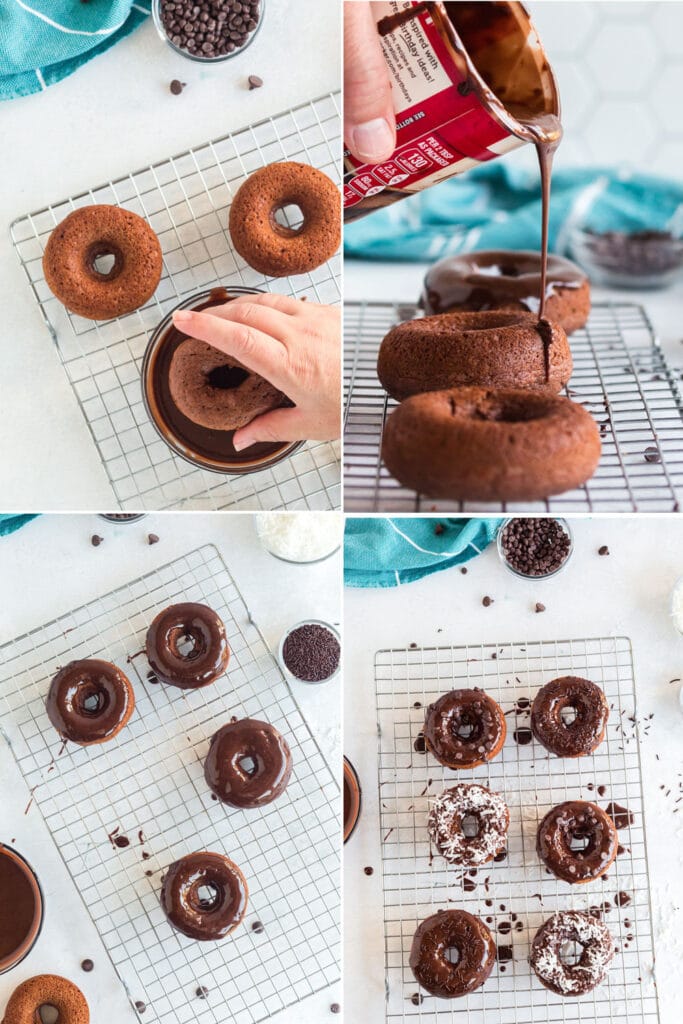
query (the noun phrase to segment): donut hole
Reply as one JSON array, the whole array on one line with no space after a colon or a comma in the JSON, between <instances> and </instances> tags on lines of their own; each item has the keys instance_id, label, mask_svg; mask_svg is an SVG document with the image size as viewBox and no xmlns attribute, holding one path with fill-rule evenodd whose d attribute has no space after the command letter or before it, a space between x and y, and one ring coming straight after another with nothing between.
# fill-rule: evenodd
<instances>
[{"instance_id":1,"label":"donut hole","mask_svg":"<svg viewBox=\"0 0 683 1024\"><path fill-rule=\"evenodd\" d=\"M196 904L196 909L205 912L209 912L217 908L221 900L221 891L219 887L216 883L209 881L203 881L198 884L193 893L193 900Z\"/></svg>"},{"instance_id":2,"label":"donut hole","mask_svg":"<svg viewBox=\"0 0 683 1024\"><path fill-rule=\"evenodd\" d=\"M461 830L464 836L469 839L476 838L479 834L481 830L480 822L478 816L472 812L471 812L464 815L461 824Z\"/></svg>"},{"instance_id":3,"label":"donut hole","mask_svg":"<svg viewBox=\"0 0 683 1024\"><path fill-rule=\"evenodd\" d=\"M238 762L241 769L247 776L251 777L255 775L257 771L257 764L255 759L250 755L246 755L241 757Z\"/></svg>"},{"instance_id":4,"label":"donut hole","mask_svg":"<svg viewBox=\"0 0 683 1024\"><path fill-rule=\"evenodd\" d=\"M576 830L570 834L569 849L575 853L584 853L588 850L591 843L591 837L589 833L584 830Z\"/></svg>"},{"instance_id":5,"label":"donut hole","mask_svg":"<svg viewBox=\"0 0 683 1024\"><path fill-rule=\"evenodd\" d=\"M184 660L192 660L200 656L203 650L203 639L201 633L191 627L180 626L170 630L168 638L169 647L176 656Z\"/></svg>"},{"instance_id":6,"label":"donut hole","mask_svg":"<svg viewBox=\"0 0 683 1024\"><path fill-rule=\"evenodd\" d=\"M444 950L444 957L445 961L454 966L458 965L461 959L461 955L459 949L453 945Z\"/></svg>"},{"instance_id":7,"label":"donut hole","mask_svg":"<svg viewBox=\"0 0 683 1024\"><path fill-rule=\"evenodd\" d=\"M86 266L91 276L100 281L111 281L117 277L123 268L123 256L120 249L113 243L103 241L92 244L86 254Z\"/></svg>"},{"instance_id":8,"label":"donut hole","mask_svg":"<svg viewBox=\"0 0 683 1024\"><path fill-rule=\"evenodd\" d=\"M302 209L296 202L284 201L274 208L271 214L271 226L275 232L287 238L295 236L299 234L303 228L304 224L304 215Z\"/></svg>"},{"instance_id":9,"label":"donut hole","mask_svg":"<svg viewBox=\"0 0 683 1024\"><path fill-rule=\"evenodd\" d=\"M562 945L559 951L559 956L560 960L564 966L569 968L577 966L581 961L584 951L584 947L578 942L574 940L567 940Z\"/></svg>"},{"instance_id":10,"label":"donut hole","mask_svg":"<svg viewBox=\"0 0 683 1024\"><path fill-rule=\"evenodd\" d=\"M109 704L109 696L105 690L96 684L90 683L84 683L78 688L77 701L77 710L81 715L93 717L100 715L106 710Z\"/></svg>"},{"instance_id":11,"label":"donut hole","mask_svg":"<svg viewBox=\"0 0 683 1024\"><path fill-rule=\"evenodd\" d=\"M56 1024L60 1020L60 1016L58 1008L52 1004L48 1003L44 1003L39 1006L37 1012L37 1017L40 1024Z\"/></svg>"},{"instance_id":12,"label":"donut hole","mask_svg":"<svg viewBox=\"0 0 683 1024\"><path fill-rule=\"evenodd\" d=\"M561 709L560 716L562 724L565 728L570 728L575 722L577 718L577 708L572 705L566 705Z\"/></svg>"},{"instance_id":13,"label":"donut hole","mask_svg":"<svg viewBox=\"0 0 683 1024\"><path fill-rule=\"evenodd\" d=\"M225 364L214 368L206 374L206 379L207 383L210 387L222 390L229 390L238 388L250 376L249 371L242 367Z\"/></svg>"}]
</instances>

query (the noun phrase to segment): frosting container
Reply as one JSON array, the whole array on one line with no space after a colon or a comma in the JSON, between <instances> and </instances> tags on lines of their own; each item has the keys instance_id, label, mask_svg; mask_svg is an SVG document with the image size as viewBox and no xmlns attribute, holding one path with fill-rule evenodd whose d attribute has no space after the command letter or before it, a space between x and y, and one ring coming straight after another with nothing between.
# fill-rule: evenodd
<instances>
[{"instance_id":1,"label":"frosting container","mask_svg":"<svg viewBox=\"0 0 683 1024\"><path fill-rule=\"evenodd\" d=\"M43 896L37 877L28 863L13 849L0 843L0 974L7 972L20 963L31 951L41 931L44 912Z\"/></svg>"}]
</instances>

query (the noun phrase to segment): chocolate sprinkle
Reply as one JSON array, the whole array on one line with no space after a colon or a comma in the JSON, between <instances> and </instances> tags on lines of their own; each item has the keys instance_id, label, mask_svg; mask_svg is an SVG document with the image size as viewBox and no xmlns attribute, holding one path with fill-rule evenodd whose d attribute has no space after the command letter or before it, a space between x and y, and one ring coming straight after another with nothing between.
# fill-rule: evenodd
<instances>
[{"instance_id":1,"label":"chocolate sprinkle","mask_svg":"<svg viewBox=\"0 0 683 1024\"><path fill-rule=\"evenodd\" d=\"M289 633L284 643L282 656L287 669L298 679L309 682L319 682L329 679L336 671L340 663L341 650L339 642L328 628L314 623L306 623Z\"/></svg>"}]
</instances>

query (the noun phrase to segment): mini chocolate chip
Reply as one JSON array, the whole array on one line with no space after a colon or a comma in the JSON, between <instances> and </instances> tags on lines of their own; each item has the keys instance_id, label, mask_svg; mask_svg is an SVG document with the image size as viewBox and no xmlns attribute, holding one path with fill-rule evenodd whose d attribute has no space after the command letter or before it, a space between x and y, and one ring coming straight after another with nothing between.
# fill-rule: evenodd
<instances>
[{"instance_id":1,"label":"mini chocolate chip","mask_svg":"<svg viewBox=\"0 0 683 1024\"><path fill-rule=\"evenodd\" d=\"M143 1014L146 1010L146 1006L144 1002L139 1000L135 1002L135 1008L139 1014Z\"/></svg>"},{"instance_id":2,"label":"mini chocolate chip","mask_svg":"<svg viewBox=\"0 0 683 1024\"><path fill-rule=\"evenodd\" d=\"M170 92L174 95L180 95L182 92L186 84L182 82L177 79L171 81L169 88L170 88Z\"/></svg>"},{"instance_id":3,"label":"mini chocolate chip","mask_svg":"<svg viewBox=\"0 0 683 1024\"><path fill-rule=\"evenodd\" d=\"M158 535L151 533L148 536L148 543L149 545L153 545L159 542L160 539Z\"/></svg>"},{"instance_id":4,"label":"mini chocolate chip","mask_svg":"<svg viewBox=\"0 0 683 1024\"><path fill-rule=\"evenodd\" d=\"M94 964L93 960L88 958L89 959L84 959L81 963L81 969L85 972L90 972L94 969Z\"/></svg>"},{"instance_id":5,"label":"mini chocolate chip","mask_svg":"<svg viewBox=\"0 0 683 1024\"><path fill-rule=\"evenodd\" d=\"M468 571L467 567L464 567L464 566L460 568L460 572L464 575L468 573Z\"/></svg>"},{"instance_id":6,"label":"mini chocolate chip","mask_svg":"<svg viewBox=\"0 0 683 1024\"><path fill-rule=\"evenodd\" d=\"M535 606L535 612L537 613L541 613L545 611L547 607L543 604L539 602L537 602Z\"/></svg>"},{"instance_id":7,"label":"mini chocolate chip","mask_svg":"<svg viewBox=\"0 0 683 1024\"><path fill-rule=\"evenodd\" d=\"M364 872L366 876L370 876L374 874L374 870L371 866L367 866L364 868Z\"/></svg>"},{"instance_id":8,"label":"mini chocolate chip","mask_svg":"<svg viewBox=\"0 0 683 1024\"><path fill-rule=\"evenodd\" d=\"M489 607L493 602L494 604L494 599L487 595L482 600L482 605L485 607Z\"/></svg>"},{"instance_id":9,"label":"mini chocolate chip","mask_svg":"<svg viewBox=\"0 0 683 1024\"><path fill-rule=\"evenodd\" d=\"M264 930L264 925L259 921L255 921L252 925L252 931L261 934Z\"/></svg>"},{"instance_id":10,"label":"mini chocolate chip","mask_svg":"<svg viewBox=\"0 0 683 1024\"><path fill-rule=\"evenodd\" d=\"M91 542L92 546L97 547L103 542L104 538L100 536L96 535L92 535Z\"/></svg>"},{"instance_id":11,"label":"mini chocolate chip","mask_svg":"<svg viewBox=\"0 0 683 1024\"><path fill-rule=\"evenodd\" d=\"M330 1012L333 1014L339 1014L341 1010L340 1004L336 1003L332 1003L330 1007Z\"/></svg>"},{"instance_id":12,"label":"mini chocolate chip","mask_svg":"<svg viewBox=\"0 0 683 1024\"><path fill-rule=\"evenodd\" d=\"M250 75L248 78L249 91L257 89L263 86L263 79L256 75Z\"/></svg>"},{"instance_id":13,"label":"mini chocolate chip","mask_svg":"<svg viewBox=\"0 0 683 1024\"><path fill-rule=\"evenodd\" d=\"M441 523L437 523L434 528L434 533L437 537L438 536L444 533L444 527Z\"/></svg>"},{"instance_id":14,"label":"mini chocolate chip","mask_svg":"<svg viewBox=\"0 0 683 1024\"><path fill-rule=\"evenodd\" d=\"M195 994L197 998L204 999L208 998L209 991L207 987L202 985L197 988Z\"/></svg>"},{"instance_id":15,"label":"mini chocolate chip","mask_svg":"<svg viewBox=\"0 0 683 1024\"><path fill-rule=\"evenodd\" d=\"M417 992L412 994L410 998L413 1005L417 1006L421 1005L424 1000L424 996L421 993Z\"/></svg>"},{"instance_id":16,"label":"mini chocolate chip","mask_svg":"<svg viewBox=\"0 0 683 1024\"><path fill-rule=\"evenodd\" d=\"M661 463L661 455L658 449L654 446L648 446L645 450L644 455L645 461L649 463Z\"/></svg>"},{"instance_id":17,"label":"mini chocolate chip","mask_svg":"<svg viewBox=\"0 0 683 1024\"><path fill-rule=\"evenodd\" d=\"M609 549L607 545L603 545L598 549L598 553L600 556L604 556L609 555Z\"/></svg>"}]
</instances>

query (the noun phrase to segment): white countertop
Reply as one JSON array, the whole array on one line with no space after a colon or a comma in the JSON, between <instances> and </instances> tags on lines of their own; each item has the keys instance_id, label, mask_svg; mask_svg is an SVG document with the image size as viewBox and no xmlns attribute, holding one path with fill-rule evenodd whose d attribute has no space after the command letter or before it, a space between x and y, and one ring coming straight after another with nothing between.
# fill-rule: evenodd
<instances>
[{"instance_id":1,"label":"white countertop","mask_svg":"<svg viewBox=\"0 0 683 1024\"><path fill-rule=\"evenodd\" d=\"M0 191L0 303L4 313L0 399L6 422L0 462L0 491L3 511L42 508L89 509L115 505L105 472L11 243L8 225L18 217L79 192L339 88L341 5L331 0L297 0L297 5L269 2L260 34L244 53L214 67L194 64L174 53L159 39L151 20L66 80L37 95L0 104L0 126L4 142L2 184ZM181 96L170 95L169 82L176 77L188 84ZM250 92L245 81L251 73L263 78L264 86Z\"/></svg>"},{"instance_id":2,"label":"white countertop","mask_svg":"<svg viewBox=\"0 0 683 1024\"><path fill-rule=\"evenodd\" d=\"M259 544L251 515L200 515L186 514L151 515L132 525L109 525L93 515L41 517L10 537L0 538L0 642L4 642L204 544L213 542L221 553L269 646L274 650L286 628L308 616L338 623L340 555L311 566L289 565L270 556ZM32 863L45 890L47 913L43 931L31 954L17 967L0 978L0 1009L19 982L38 973L57 973L71 978L82 988L90 1004L93 1021L117 1020L135 1022L136 1018L98 936L35 806L26 814L27 788L4 741L0 738L0 779L3 783L0 804L0 841L16 840L16 847ZM332 769L340 760L340 727L336 710L340 700L340 681L320 686L293 683L294 694ZM315 1024L329 1016L329 1005L340 998L335 988L317 994L273 1018L280 1024ZM86 975L78 965L87 956L95 961L95 971ZM106 539L95 549L89 540L95 532ZM149 532L157 533L161 541L150 547L146 539Z\"/></svg>"},{"instance_id":3,"label":"white countertop","mask_svg":"<svg viewBox=\"0 0 683 1024\"><path fill-rule=\"evenodd\" d=\"M344 884L345 944L345 1024L377 1024L384 1019L384 948L377 779L377 721L374 693L374 654L383 648L430 645L543 640L619 635L632 639L640 716L655 713L641 747L661 1024L673 1024L680 1020L679 987L681 948L680 925L683 902L683 818L671 813L673 805L659 787L674 782L683 768L683 717L678 702L679 686L668 681L683 677L683 639L676 635L669 617L669 600L673 584L683 571L683 524L676 518L573 519L575 552L565 572L541 584L517 580L500 564L494 545L468 564L468 575L461 575L457 569L441 572L413 584L389 590L345 590L344 608L345 654L345 718L344 751L358 771L363 793L363 811L357 830L345 847ZM546 612L537 615L533 607L540 599L546 606ZM610 556L598 557L597 548L608 544ZM492 595L495 603L484 609L482 596ZM372 877L364 874L366 864L376 868Z\"/></svg>"}]
</instances>

